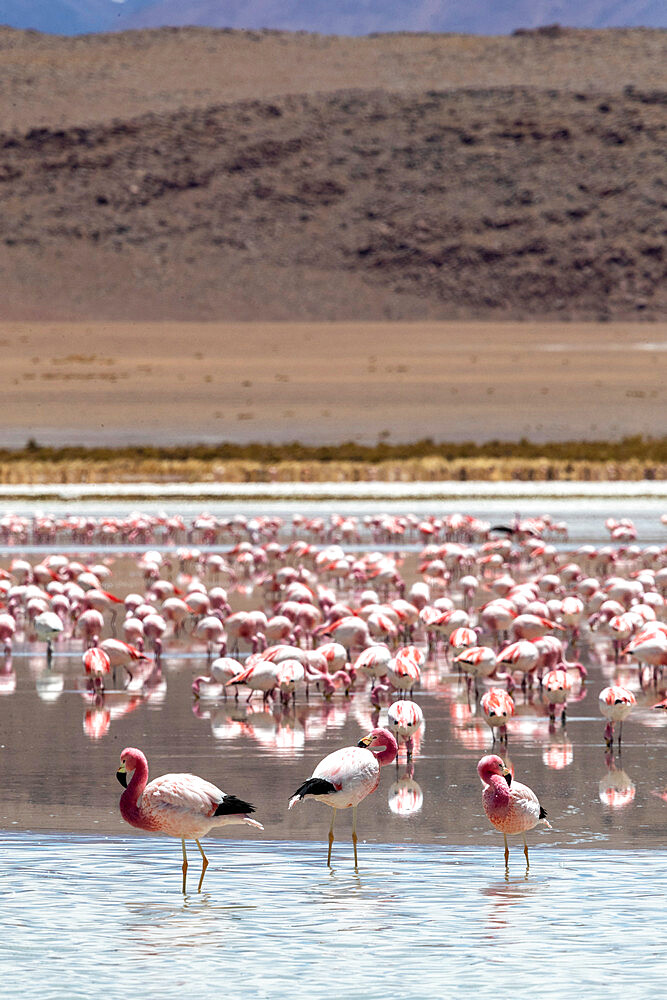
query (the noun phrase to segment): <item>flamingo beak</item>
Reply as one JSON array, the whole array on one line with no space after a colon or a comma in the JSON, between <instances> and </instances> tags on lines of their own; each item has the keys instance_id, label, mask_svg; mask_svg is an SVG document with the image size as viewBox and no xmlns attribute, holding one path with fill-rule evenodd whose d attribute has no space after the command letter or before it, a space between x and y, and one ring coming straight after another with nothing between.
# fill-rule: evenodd
<instances>
[{"instance_id":1,"label":"flamingo beak","mask_svg":"<svg viewBox=\"0 0 667 1000\"><path fill-rule=\"evenodd\" d=\"M504 776L508 786L512 786L511 785L512 778L511 771L505 767L502 771L503 776Z\"/></svg>"},{"instance_id":2,"label":"flamingo beak","mask_svg":"<svg viewBox=\"0 0 667 1000\"><path fill-rule=\"evenodd\" d=\"M124 763L122 763L116 773L116 778L124 788L127 788L127 776L126 767Z\"/></svg>"},{"instance_id":3,"label":"flamingo beak","mask_svg":"<svg viewBox=\"0 0 667 1000\"><path fill-rule=\"evenodd\" d=\"M368 748L372 742L372 736L368 735L359 740L357 746L359 747Z\"/></svg>"}]
</instances>

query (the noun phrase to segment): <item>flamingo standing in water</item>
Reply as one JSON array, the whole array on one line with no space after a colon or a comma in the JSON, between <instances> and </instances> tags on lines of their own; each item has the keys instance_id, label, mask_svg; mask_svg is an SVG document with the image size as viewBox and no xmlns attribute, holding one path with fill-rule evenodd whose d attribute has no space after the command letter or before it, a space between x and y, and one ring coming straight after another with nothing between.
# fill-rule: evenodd
<instances>
[{"instance_id":1,"label":"flamingo standing in water","mask_svg":"<svg viewBox=\"0 0 667 1000\"><path fill-rule=\"evenodd\" d=\"M108 655L104 650L94 646L87 649L82 656L82 660L86 673L91 679L92 689L97 692L102 692L104 689L104 676L110 673L111 667L110 659Z\"/></svg>"},{"instance_id":2,"label":"flamingo standing in water","mask_svg":"<svg viewBox=\"0 0 667 1000\"><path fill-rule=\"evenodd\" d=\"M507 722L514 715L515 707L514 700L508 692L499 688L492 688L482 696L480 704L485 720L491 729L494 744L496 740L496 729L499 729L499 740L507 742Z\"/></svg>"},{"instance_id":3,"label":"flamingo standing in water","mask_svg":"<svg viewBox=\"0 0 667 1000\"><path fill-rule=\"evenodd\" d=\"M126 748L121 755L117 778L125 789L120 800L120 812L125 821L137 828L180 838L182 843L183 863L183 894L186 890L187 859L185 839L194 839L204 861L197 892L201 889L208 861L198 839L215 826L243 823L262 830L263 826L248 815L255 808L248 803L224 792L206 780L191 774L165 774L147 784L148 766L146 758L142 751L135 748Z\"/></svg>"},{"instance_id":4,"label":"flamingo standing in water","mask_svg":"<svg viewBox=\"0 0 667 1000\"><path fill-rule=\"evenodd\" d=\"M352 835L355 868L358 868L356 818L358 804L378 787L381 767L392 763L398 754L398 745L392 733L385 729L375 728L354 747L345 747L330 754L319 763L311 777L301 784L289 801L289 809L308 796L323 802L332 807L333 811L329 834L329 844L327 864L331 866L331 856L334 839L334 825L337 809L353 808L353 828Z\"/></svg>"},{"instance_id":5,"label":"flamingo standing in water","mask_svg":"<svg viewBox=\"0 0 667 1000\"><path fill-rule=\"evenodd\" d=\"M608 748L613 744L613 730L614 722L619 722L618 746L621 746L622 722L630 713L636 702L634 694L627 689L619 685L614 685L603 689L599 696L599 705L602 715L608 720L604 735Z\"/></svg>"},{"instance_id":6,"label":"flamingo standing in water","mask_svg":"<svg viewBox=\"0 0 667 1000\"><path fill-rule=\"evenodd\" d=\"M484 786L482 797L483 806L487 817L493 825L503 833L505 848L505 867L509 865L509 849L506 835L523 834L524 850L528 869L529 865L528 850L525 833L540 823L552 828L546 817L546 811L542 808L536 795L527 785L512 781L511 773L498 755L487 755L478 762L477 768L479 776Z\"/></svg>"},{"instance_id":7,"label":"flamingo standing in water","mask_svg":"<svg viewBox=\"0 0 667 1000\"><path fill-rule=\"evenodd\" d=\"M414 702L409 700L398 700L388 707L388 727L398 741L405 743L408 762L411 758L414 742L414 737L423 724L424 718L422 708Z\"/></svg>"}]
</instances>

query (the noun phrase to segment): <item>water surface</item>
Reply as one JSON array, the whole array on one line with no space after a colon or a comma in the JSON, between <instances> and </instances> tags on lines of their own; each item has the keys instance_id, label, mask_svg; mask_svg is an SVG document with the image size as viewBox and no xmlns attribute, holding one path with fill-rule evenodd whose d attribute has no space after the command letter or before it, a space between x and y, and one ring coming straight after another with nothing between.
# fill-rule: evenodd
<instances>
[{"instance_id":1,"label":"water surface","mask_svg":"<svg viewBox=\"0 0 667 1000\"><path fill-rule=\"evenodd\" d=\"M159 996L164 998L237 996L267 998L306 996L314 1000L374 998L475 997L562 998L579 989L591 995L630 1000L661 995L664 984L664 937L667 852L562 851L546 847L535 852L529 873L518 856L505 876L492 849L375 844L354 872L349 851L330 871L324 866L322 852L309 842L215 843L202 894L180 894L179 842L150 838L61 837L22 833L3 837L5 863L0 892L4 932L0 968L5 995L29 998Z\"/></svg>"}]
</instances>

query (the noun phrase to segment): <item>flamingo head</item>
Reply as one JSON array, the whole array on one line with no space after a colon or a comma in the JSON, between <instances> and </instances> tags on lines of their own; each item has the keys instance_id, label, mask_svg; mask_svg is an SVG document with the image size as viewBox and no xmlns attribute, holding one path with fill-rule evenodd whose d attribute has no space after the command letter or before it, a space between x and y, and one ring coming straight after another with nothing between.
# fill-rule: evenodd
<instances>
[{"instance_id":1,"label":"flamingo head","mask_svg":"<svg viewBox=\"0 0 667 1000\"><path fill-rule=\"evenodd\" d=\"M483 783L490 784L490 778L495 775L499 775L505 778L508 786L511 786L511 772L505 765L502 759L496 755L487 755L480 760L477 767L478 773Z\"/></svg>"},{"instance_id":2,"label":"flamingo head","mask_svg":"<svg viewBox=\"0 0 667 1000\"><path fill-rule=\"evenodd\" d=\"M116 773L116 778L125 789L131 781L136 768L147 767L146 758L140 750L131 747L125 749L121 754L120 765Z\"/></svg>"},{"instance_id":3,"label":"flamingo head","mask_svg":"<svg viewBox=\"0 0 667 1000\"><path fill-rule=\"evenodd\" d=\"M375 728L358 742L358 746L369 749L374 755L381 766L390 764L395 760L398 753L398 745L394 736L389 730L382 728Z\"/></svg>"}]
</instances>

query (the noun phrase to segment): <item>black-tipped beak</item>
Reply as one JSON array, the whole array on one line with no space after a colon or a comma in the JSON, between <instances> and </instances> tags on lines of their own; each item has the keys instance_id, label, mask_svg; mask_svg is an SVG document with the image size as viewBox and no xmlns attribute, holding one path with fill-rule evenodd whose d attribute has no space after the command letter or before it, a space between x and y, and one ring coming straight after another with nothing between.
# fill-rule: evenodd
<instances>
[{"instance_id":1,"label":"black-tipped beak","mask_svg":"<svg viewBox=\"0 0 667 1000\"><path fill-rule=\"evenodd\" d=\"M511 786L512 778L511 772L508 769L504 774L505 779L508 786Z\"/></svg>"},{"instance_id":2,"label":"black-tipped beak","mask_svg":"<svg viewBox=\"0 0 667 1000\"><path fill-rule=\"evenodd\" d=\"M116 771L116 778L124 788L127 788L127 774L124 767Z\"/></svg>"},{"instance_id":3,"label":"black-tipped beak","mask_svg":"<svg viewBox=\"0 0 667 1000\"><path fill-rule=\"evenodd\" d=\"M359 747L368 748L372 740L372 736L367 736L359 740L357 746Z\"/></svg>"}]
</instances>

